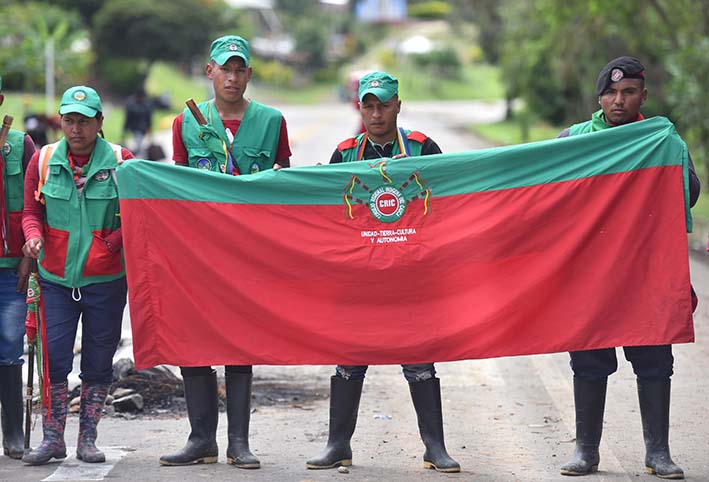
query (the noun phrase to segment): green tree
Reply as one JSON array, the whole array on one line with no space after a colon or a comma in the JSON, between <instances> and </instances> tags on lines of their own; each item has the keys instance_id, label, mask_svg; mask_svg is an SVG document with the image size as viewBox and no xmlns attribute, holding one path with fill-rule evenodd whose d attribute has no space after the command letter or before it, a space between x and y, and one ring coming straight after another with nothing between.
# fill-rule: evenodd
<instances>
[{"instance_id":1,"label":"green tree","mask_svg":"<svg viewBox=\"0 0 709 482\"><path fill-rule=\"evenodd\" d=\"M47 3L59 6L68 11L74 10L79 14L87 26L91 25L95 14L99 11L105 2L102 0L49 0Z\"/></svg>"},{"instance_id":2,"label":"green tree","mask_svg":"<svg viewBox=\"0 0 709 482\"><path fill-rule=\"evenodd\" d=\"M206 53L215 31L223 27L220 21L220 14L225 5L213 0L153 0L149 2L142 0L108 0L95 16L93 30L97 54L118 57L130 57L151 60L187 61Z\"/></svg>"},{"instance_id":3,"label":"green tree","mask_svg":"<svg viewBox=\"0 0 709 482\"><path fill-rule=\"evenodd\" d=\"M221 1L211 0L154 0L147 2L140 0L108 0L93 18L93 31L94 45L98 60L97 71L112 89L122 94L127 94L142 86L154 61L159 60L178 62L188 65L197 57L207 58L210 42L224 26L222 12L229 11Z\"/></svg>"},{"instance_id":4,"label":"green tree","mask_svg":"<svg viewBox=\"0 0 709 482\"><path fill-rule=\"evenodd\" d=\"M621 2L610 0L529 0L525 2L504 1L498 8L505 27L502 36L501 63L509 96L521 97L534 114L556 124L566 124L586 119L597 106L594 89L597 73L609 59L622 55L630 55L640 58L646 66L650 97L643 110L646 115L665 115L671 118L690 145L690 149L706 160L709 141L709 107L704 86L709 72L709 58L705 55L709 44L709 6L707 0L628 0ZM704 170L709 183L709 160Z\"/></svg>"},{"instance_id":5,"label":"green tree","mask_svg":"<svg viewBox=\"0 0 709 482\"><path fill-rule=\"evenodd\" d=\"M0 37L3 42L3 47L0 51L0 64L6 87L12 87L29 91L36 91L44 87L45 55L46 44L53 42L55 72L56 80L60 87L80 82L85 77L92 57L89 48L88 33L78 15L67 11L59 7L36 2L24 3L13 3L3 7L0 23Z\"/></svg>"},{"instance_id":6,"label":"green tree","mask_svg":"<svg viewBox=\"0 0 709 482\"><path fill-rule=\"evenodd\" d=\"M328 31L322 28L322 22L314 21L312 17L298 22L295 29L294 34L296 52L301 56L300 63L307 70L321 68L326 64L326 58L325 53L328 43Z\"/></svg>"}]
</instances>

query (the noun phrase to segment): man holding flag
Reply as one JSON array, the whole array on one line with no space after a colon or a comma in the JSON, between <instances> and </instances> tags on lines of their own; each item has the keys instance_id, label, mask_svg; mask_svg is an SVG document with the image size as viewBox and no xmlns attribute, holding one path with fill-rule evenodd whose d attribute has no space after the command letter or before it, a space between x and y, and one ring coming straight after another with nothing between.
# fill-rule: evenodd
<instances>
[{"instance_id":1,"label":"man holding flag","mask_svg":"<svg viewBox=\"0 0 709 482\"><path fill-rule=\"evenodd\" d=\"M646 472L667 479L684 479L683 470L671 460L668 441L670 398L670 378L673 372L672 345L623 347L626 359L631 362L636 375L646 453ZM561 468L561 475L584 475L597 471L599 462L599 451L608 376L618 369L615 348L571 352L571 366L574 373L574 394L576 414L576 448L572 460ZM593 114L591 120L571 126L558 136L563 137L585 134L644 120L640 108L647 98L648 92L645 86L645 68L636 58L624 56L611 61L601 70L596 83L596 93L601 109ZM688 161L690 207L696 203L700 190L700 184L690 157ZM689 285L687 295L691 293L693 306L696 307L696 296ZM657 257L663 253L652 253Z\"/></svg>"},{"instance_id":2,"label":"man holding flag","mask_svg":"<svg viewBox=\"0 0 709 482\"><path fill-rule=\"evenodd\" d=\"M31 267L31 259L22 255L22 247L24 240L21 223L23 204L23 179L30 159L35 151L35 145L31 138L25 133L13 130L7 130L4 125L0 147L0 400L2 424L3 454L17 460L22 457L24 437L22 427L23 414L22 391L23 338L25 331L24 325L26 308L25 299L28 278ZM4 96L0 94L0 106L4 100ZM2 87L2 80L0 76L0 92Z\"/></svg>"},{"instance_id":3,"label":"man holding flag","mask_svg":"<svg viewBox=\"0 0 709 482\"><path fill-rule=\"evenodd\" d=\"M331 158L330 164L384 158L399 159L410 156L440 154L441 150L434 141L421 132L405 130L397 126L397 118L401 108L401 101L398 96L398 79L384 72L373 72L361 77L359 84L359 108L366 131L340 143ZM363 383L368 366L348 366L338 365L331 381L329 435L326 448L320 455L308 461L306 465L308 469L324 469L352 465L352 456L350 441L355 429ZM417 415L420 433L426 449L423 459L425 468L430 468L443 472L460 472L460 466L446 451L444 440L440 386L433 363L402 364L404 376L409 383L411 395Z\"/></svg>"},{"instance_id":4,"label":"man holding flag","mask_svg":"<svg viewBox=\"0 0 709 482\"><path fill-rule=\"evenodd\" d=\"M252 71L250 64L250 50L248 42L239 36L228 35L214 40L211 45L209 62L206 66L207 77L212 81L215 97L198 105L199 113L187 109L175 119L172 130L174 159L176 164L230 175L249 174L272 168L289 167L291 154L285 120L278 110L259 103L244 96ZM182 366L181 371L184 382L185 396L191 429L187 444L177 453L160 457L161 465L178 466L199 463L216 463L218 459L216 436L218 421L217 375L211 366L190 367ZM239 468L260 469L260 460L251 453L248 440L251 408L252 365L226 365L225 370L227 402L228 436L227 462Z\"/></svg>"}]
</instances>

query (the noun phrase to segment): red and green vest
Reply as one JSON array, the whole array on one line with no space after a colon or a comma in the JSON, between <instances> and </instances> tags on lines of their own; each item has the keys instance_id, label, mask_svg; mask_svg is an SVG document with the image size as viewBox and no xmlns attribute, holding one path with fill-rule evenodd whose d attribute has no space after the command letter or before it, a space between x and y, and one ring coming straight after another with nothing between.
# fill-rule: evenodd
<instances>
[{"instance_id":1,"label":"red and green vest","mask_svg":"<svg viewBox=\"0 0 709 482\"><path fill-rule=\"evenodd\" d=\"M358 160L360 149L364 148L363 143L366 142L365 136L366 132L341 142L337 148L340 152L342 156L342 162L354 162ZM403 130L408 144L409 156L420 156L423 144L428 137L424 134L417 131ZM392 152L392 157L398 154L402 153L400 143L395 141Z\"/></svg>"},{"instance_id":2,"label":"red and green vest","mask_svg":"<svg viewBox=\"0 0 709 482\"><path fill-rule=\"evenodd\" d=\"M190 167L224 173L229 171L230 161L241 174L249 174L272 168L276 161L282 120L282 115L278 110L251 100L244 115L231 147L223 123L212 99L198 105L208 124L201 127L187 108L183 113L182 132L182 139L188 155L188 163Z\"/></svg>"},{"instance_id":3,"label":"red and green vest","mask_svg":"<svg viewBox=\"0 0 709 482\"><path fill-rule=\"evenodd\" d=\"M121 147L107 142L99 137L89 160L89 168L81 195L79 196L67 156L67 143L65 139L41 149L38 165L41 179L44 162L48 162L45 183L41 189L46 211L44 245L40 254L39 269L42 278L66 287L81 287L89 284L114 280L124 276L125 270L121 251L114 253L109 250L102 239L120 227L118 192L114 174L121 156Z\"/></svg>"},{"instance_id":4,"label":"red and green vest","mask_svg":"<svg viewBox=\"0 0 709 482\"><path fill-rule=\"evenodd\" d=\"M21 250L24 243L24 238L21 225L23 205L23 197L24 175L22 162L24 153L24 133L16 130L9 130L6 143L3 147L3 157L6 164L2 174L5 192L0 194L4 197L9 218L8 234L9 236L8 251L6 254L0 242L0 268L15 268L22 256Z\"/></svg>"}]
</instances>

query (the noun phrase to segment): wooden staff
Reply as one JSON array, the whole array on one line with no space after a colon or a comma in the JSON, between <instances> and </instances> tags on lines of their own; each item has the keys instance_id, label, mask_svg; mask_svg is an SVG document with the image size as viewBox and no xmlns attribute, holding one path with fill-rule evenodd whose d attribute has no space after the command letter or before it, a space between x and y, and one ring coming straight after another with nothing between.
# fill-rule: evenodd
<instances>
[{"instance_id":1,"label":"wooden staff","mask_svg":"<svg viewBox=\"0 0 709 482\"><path fill-rule=\"evenodd\" d=\"M5 115L3 120L2 127L0 130L0 150L6 144L8 134L13 122L13 117L9 115Z\"/></svg>"},{"instance_id":2,"label":"wooden staff","mask_svg":"<svg viewBox=\"0 0 709 482\"><path fill-rule=\"evenodd\" d=\"M9 115L5 115L3 119L2 126L0 130L0 152L3 151L7 138L8 134L13 122L13 117ZM0 155L0 168L4 167L4 155Z\"/></svg>"},{"instance_id":3,"label":"wooden staff","mask_svg":"<svg viewBox=\"0 0 709 482\"><path fill-rule=\"evenodd\" d=\"M192 98L189 98L185 103L196 120L199 125L206 125L207 121L201 112ZM232 167L234 175L239 175L238 167L234 161L233 163L233 159L230 161L231 157L231 154L227 152L226 154L227 158L227 161L232 163ZM225 148L225 150L229 148Z\"/></svg>"},{"instance_id":4,"label":"wooden staff","mask_svg":"<svg viewBox=\"0 0 709 482\"><path fill-rule=\"evenodd\" d=\"M185 103L190 111L197 121L199 125L205 125L208 123L192 98L189 98Z\"/></svg>"}]
</instances>

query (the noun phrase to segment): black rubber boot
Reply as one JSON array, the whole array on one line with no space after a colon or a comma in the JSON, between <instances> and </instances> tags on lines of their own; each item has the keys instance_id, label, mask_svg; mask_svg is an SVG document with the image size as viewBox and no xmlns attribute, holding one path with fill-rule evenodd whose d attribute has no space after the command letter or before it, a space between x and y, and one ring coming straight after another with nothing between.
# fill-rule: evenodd
<instances>
[{"instance_id":1,"label":"black rubber boot","mask_svg":"<svg viewBox=\"0 0 709 482\"><path fill-rule=\"evenodd\" d=\"M363 380L357 381L346 380L336 376L331 376L329 434L326 447L322 453L306 462L306 468L311 469L326 469L352 465L352 453L350 441L355 429L363 384Z\"/></svg>"},{"instance_id":2,"label":"black rubber boot","mask_svg":"<svg viewBox=\"0 0 709 482\"><path fill-rule=\"evenodd\" d=\"M168 466L178 466L202 463L216 463L218 459L218 448L216 440L216 433L218 422L218 409L217 378L216 373L213 369L209 375L185 376L184 381L185 396L191 431L185 446L177 453L160 457L160 464Z\"/></svg>"},{"instance_id":3,"label":"black rubber boot","mask_svg":"<svg viewBox=\"0 0 709 482\"><path fill-rule=\"evenodd\" d=\"M599 448L602 432L604 411L607 387L607 379L593 380L584 380L573 377L576 418L576 447L572 459L566 465L562 466L560 471L562 475L577 476L590 474L597 471L600 459Z\"/></svg>"},{"instance_id":4,"label":"black rubber boot","mask_svg":"<svg viewBox=\"0 0 709 482\"><path fill-rule=\"evenodd\" d=\"M684 471L674 463L671 458L668 441L670 400L671 383L669 378L662 380L643 380L638 377L637 381L639 401L646 451L645 464L647 473L666 479L684 479Z\"/></svg>"},{"instance_id":5,"label":"black rubber boot","mask_svg":"<svg viewBox=\"0 0 709 482\"><path fill-rule=\"evenodd\" d=\"M260 469L260 460L252 454L249 448L249 428L251 408L252 373L232 373L226 372L225 376L227 399L228 437L227 462L239 468L250 469Z\"/></svg>"},{"instance_id":6,"label":"black rubber boot","mask_svg":"<svg viewBox=\"0 0 709 482\"><path fill-rule=\"evenodd\" d=\"M423 468L431 468L441 472L460 472L460 465L447 452L444 441L440 380L435 377L424 381L409 384L411 395L417 416L419 429L422 440L426 448L423 458Z\"/></svg>"},{"instance_id":7,"label":"black rubber boot","mask_svg":"<svg viewBox=\"0 0 709 482\"><path fill-rule=\"evenodd\" d=\"M4 455L14 459L21 459L23 455L24 445L23 421L22 374L22 366L18 365L6 366L0 366L0 397L1 413L0 417L2 429L3 449Z\"/></svg>"}]
</instances>

